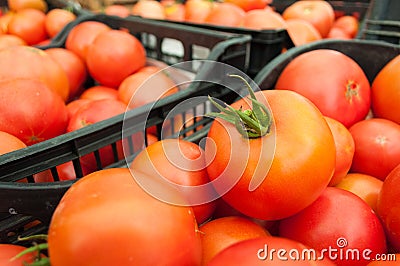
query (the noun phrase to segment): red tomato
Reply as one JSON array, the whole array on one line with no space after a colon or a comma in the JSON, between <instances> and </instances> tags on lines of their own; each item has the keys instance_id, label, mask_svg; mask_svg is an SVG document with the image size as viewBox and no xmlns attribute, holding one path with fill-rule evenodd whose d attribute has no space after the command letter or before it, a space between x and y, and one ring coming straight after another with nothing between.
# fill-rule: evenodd
<instances>
[{"instance_id":1,"label":"red tomato","mask_svg":"<svg viewBox=\"0 0 400 266\"><path fill-rule=\"evenodd\" d=\"M77 175L74 168L72 161L71 161L64 163L57 166L56 168L58 175L59 181L73 180L77 178ZM35 183L50 182L54 182L55 180L50 170L47 170L33 175ZM95 171L96 169L93 165L89 165L87 161L84 160L80 160L80 163L82 171L82 175L85 176Z\"/></svg>"},{"instance_id":2,"label":"red tomato","mask_svg":"<svg viewBox=\"0 0 400 266\"><path fill-rule=\"evenodd\" d=\"M155 19L165 19L165 12L163 7L161 3L155 0L139 0L132 8L132 14L146 18Z\"/></svg>"},{"instance_id":3,"label":"red tomato","mask_svg":"<svg viewBox=\"0 0 400 266\"><path fill-rule=\"evenodd\" d=\"M14 16L15 12L8 12L3 15L0 16L0 34L6 34L8 31L8 27L9 23L13 16Z\"/></svg>"},{"instance_id":4,"label":"red tomato","mask_svg":"<svg viewBox=\"0 0 400 266\"><path fill-rule=\"evenodd\" d=\"M47 3L45 0L6 0L8 8L12 11L18 11L24 9L30 8L37 9L41 11L46 12L48 8Z\"/></svg>"},{"instance_id":5,"label":"red tomato","mask_svg":"<svg viewBox=\"0 0 400 266\"><path fill-rule=\"evenodd\" d=\"M268 236L269 234L264 228L247 218L236 216L231 216L229 217L225 217L212 220L200 226L199 231L201 232L202 248L203 251L202 256L202 265L208 265L209 261L222 250L233 244L247 239Z\"/></svg>"},{"instance_id":6,"label":"red tomato","mask_svg":"<svg viewBox=\"0 0 400 266\"><path fill-rule=\"evenodd\" d=\"M79 99L97 100L104 99L111 99L118 100L118 92L116 89L104 86L97 85L86 89L79 97Z\"/></svg>"},{"instance_id":7,"label":"red tomato","mask_svg":"<svg viewBox=\"0 0 400 266\"><path fill-rule=\"evenodd\" d=\"M286 20L287 30L289 35L293 42L296 46L302 45L308 43L322 39L321 35L320 34L316 28L309 22L305 20L301 19L288 19Z\"/></svg>"},{"instance_id":8,"label":"red tomato","mask_svg":"<svg viewBox=\"0 0 400 266\"><path fill-rule=\"evenodd\" d=\"M104 12L105 14L110 15L118 16L123 18L128 17L131 13L130 9L127 6L123 5L116 4L112 4L105 7Z\"/></svg>"},{"instance_id":9,"label":"red tomato","mask_svg":"<svg viewBox=\"0 0 400 266\"><path fill-rule=\"evenodd\" d=\"M111 30L111 28L105 24L97 21L85 21L80 23L71 29L66 39L65 46L68 50L70 50L80 56L85 62L88 48L99 33Z\"/></svg>"},{"instance_id":10,"label":"red tomato","mask_svg":"<svg viewBox=\"0 0 400 266\"><path fill-rule=\"evenodd\" d=\"M380 192L378 198L377 207L377 211L385 228L388 241L393 248L395 252L400 253L400 211L399 213L400 205L400 191L399 187L400 177L400 166L397 166L387 177L384 181Z\"/></svg>"},{"instance_id":11,"label":"red tomato","mask_svg":"<svg viewBox=\"0 0 400 266\"><path fill-rule=\"evenodd\" d=\"M347 174L350 169L352 162L355 150L355 146L353 138L351 134L347 128L343 124L336 120L325 116L325 118L331 130L335 142L336 152L336 164L334 173L330 181L329 185L333 186L339 183Z\"/></svg>"},{"instance_id":12,"label":"red tomato","mask_svg":"<svg viewBox=\"0 0 400 266\"><path fill-rule=\"evenodd\" d=\"M216 255L207 266L231 265L244 266L253 265L251 266L274 265L304 265L323 266L321 265L331 266L335 265L334 263L325 258L320 260L319 258L319 254L310 252L310 248L296 241L280 237L266 236L268 237L262 237L244 240L231 245Z\"/></svg>"},{"instance_id":13,"label":"red tomato","mask_svg":"<svg viewBox=\"0 0 400 266\"><path fill-rule=\"evenodd\" d=\"M69 87L68 78L65 72L60 65L51 58L45 51L29 46L14 46L0 51L0 80L17 79L21 78L24 79L37 79L43 82L52 90L61 96L61 97L65 102L67 100L69 93Z\"/></svg>"},{"instance_id":14,"label":"red tomato","mask_svg":"<svg viewBox=\"0 0 400 266\"><path fill-rule=\"evenodd\" d=\"M359 65L352 59L344 54L337 51L325 49L318 49L301 54L288 63L278 78L275 89L283 89L292 90L301 94L312 101L324 115L335 119L349 127L356 122L365 118L369 111L370 105L370 84L365 74Z\"/></svg>"},{"instance_id":15,"label":"red tomato","mask_svg":"<svg viewBox=\"0 0 400 266\"><path fill-rule=\"evenodd\" d=\"M44 12L39 10L30 8L17 11L12 17L8 25L8 33L15 35L21 38L29 45L34 45L48 38L45 26L45 18L46 16Z\"/></svg>"},{"instance_id":16,"label":"red tomato","mask_svg":"<svg viewBox=\"0 0 400 266\"><path fill-rule=\"evenodd\" d=\"M27 45L27 43L21 38L15 35L9 34L0 34L0 50L13 46L23 45Z\"/></svg>"},{"instance_id":17,"label":"red tomato","mask_svg":"<svg viewBox=\"0 0 400 266\"><path fill-rule=\"evenodd\" d=\"M376 213L377 210L377 199L383 183L384 182L372 176L363 174L355 173L348 173L336 186L336 187L347 190L355 194L365 201Z\"/></svg>"},{"instance_id":18,"label":"red tomato","mask_svg":"<svg viewBox=\"0 0 400 266\"><path fill-rule=\"evenodd\" d=\"M181 21L179 22L185 21L185 5L181 3L173 2L174 3L164 4L163 3L165 15L165 19L175 21Z\"/></svg>"},{"instance_id":19,"label":"red tomato","mask_svg":"<svg viewBox=\"0 0 400 266\"><path fill-rule=\"evenodd\" d=\"M86 61L89 72L94 79L98 81L102 85L112 87L118 87L124 79L144 66L146 62L146 52L140 41L130 34L121 30L111 30L99 34L94 40L91 46L88 48ZM119 52L116 53L116 48Z\"/></svg>"},{"instance_id":20,"label":"red tomato","mask_svg":"<svg viewBox=\"0 0 400 266\"><path fill-rule=\"evenodd\" d=\"M58 8L54 8L47 13L45 19L45 29L47 33L47 35L51 38L55 36L69 23L75 20L76 19L76 15L70 11L69 11L65 9Z\"/></svg>"},{"instance_id":21,"label":"red tomato","mask_svg":"<svg viewBox=\"0 0 400 266\"><path fill-rule=\"evenodd\" d=\"M359 22L357 18L351 15L346 15L340 17L335 20L333 25L332 27L341 29L351 38L355 38L359 28Z\"/></svg>"},{"instance_id":22,"label":"red tomato","mask_svg":"<svg viewBox=\"0 0 400 266\"><path fill-rule=\"evenodd\" d=\"M68 114L65 104L60 97L53 92L43 83L37 80L31 79L16 79L14 80L4 81L0 82L0 113L2 114L0 118L0 131L5 131L17 137L27 145L31 145L57 136L64 133L67 125Z\"/></svg>"},{"instance_id":23,"label":"red tomato","mask_svg":"<svg viewBox=\"0 0 400 266\"><path fill-rule=\"evenodd\" d=\"M325 37L328 39L340 39L345 40L352 39L352 37L342 29L337 27L332 27L329 32L327 36Z\"/></svg>"},{"instance_id":24,"label":"red tomato","mask_svg":"<svg viewBox=\"0 0 400 266\"><path fill-rule=\"evenodd\" d=\"M185 2L185 21L193 23L203 23L213 7L214 3L210 1L206 0L189 0Z\"/></svg>"},{"instance_id":25,"label":"red tomato","mask_svg":"<svg viewBox=\"0 0 400 266\"><path fill-rule=\"evenodd\" d=\"M398 111L398 104L400 100L399 92L399 88L397 85L400 81L400 55L395 57L388 63L382 68L375 78L372 84L372 110L375 117L379 117L388 119L400 124L400 111Z\"/></svg>"},{"instance_id":26,"label":"red tomato","mask_svg":"<svg viewBox=\"0 0 400 266\"><path fill-rule=\"evenodd\" d=\"M196 222L191 207L176 206L159 201L148 194L135 182L134 178L128 169L119 169L115 168L95 172L77 181L64 195L54 213L51 221L48 234L49 254L52 265L62 266L81 265L127 265L199 265L201 258L201 242ZM149 176L145 176L146 180L156 188L173 197L180 198L180 194L170 187ZM94 226L93 221L100 221L105 226ZM112 242L112 246L104 245Z\"/></svg>"},{"instance_id":27,"label":"red tomato","mask_svg":"<svg viewBox=\"0 0 400 266\"><path fill-rule=\"evenodd\" d=\"M0 131L0 155L26 147L26 144L16 137L6 132Z\"/></svg>"},{"instance_id":28,"label":"red tomato","mask_svg":"<svg viewBox=\"0 0 400 266\"><path fill-rule=\"evenodd\" d=\"M364 173L378 178L384 180L389 173L400 163L400 125L386 119L377 118L373 118L358 122L349 129L355 142L355 152L351 168L351 172Z\"/></svg>"},{"instance_id":29,"label":"red tomato","mask_svg":"<svg viewBox=\"0 0 400 266\"><path fill-rule=\"evenodd\" d=\"M69 94L68 99L70 100L76 97L80 93L83 86L88 76L86 67L85 63L78 55L71 51L64 48L58 47L60 48L50 48L44 51L54 60L60 65L65 72L67 76L69 85Z\"/></svg>"},{"instance_id":30,"label":"red tomato","mask_svg":"<svg viewBox=\"0 0 400 266\"><path fill-rule=\"evenodd\" d=\"M67 107L68 115L68 121L70 120L73 115L77 112L79 108L89 102L91 101L88 99L77 99L68 103L66 107Z\"/></svg>"},{"instance_id":31,"label":"red tomato","mask_svg":"<svg viewBox=\"0 0 400 266\"><path fill-rule=\"evenodd\" d=\"M283 11L282 15L285 20L294 18L303 19L309 21L319 32L323 38L327 36L329 31L332 26L334 22L335 18L334 10L330 3L326 1L310 1L305 0L301 1L297 1L290 5Z\"/></svg>"},{"instance_id":32,"label":"red tomato","mask_svg":"<svg viewBox=\"0 0 400 266\"><path fill-rule=\"evenodd\" d=\"M332 134L324 118L320 112L311 102L301 95L291 91L275 90L267 90L256 93L258 100L265 104L267 102L273 116L273 122L270 133L262 137L248 139L243 137L234 125L218 118L211 125L205 147L208 174L211 180L220 179L214 183L218 193L225 193L222 198L236 209L246 215L255 218L269 220L275 220L287 217L303 209L317 199L329 182L335 167L335 146ZM242 99L231 106L237 109L248 109L248 102ZM250 185L260 181L263 182L252 191ZM235 185L227 193L225 189L231 185ZM236 184L229 183L238 180Z\"/></svg>"},{"instance_id":33,"label":"red tomato","mask_svg":"<svg viewBox=\"0 0 400 266\"><path fill-rule=\"evenodd\" d=\"M279 226L279 232L280 236L289 238L298 241L319 251L327 256L338 265L365 265L369 260L374 259L376 254L382 254L386 253L386 241L384 231L379 219L368 205L364 201L354 194L345 190L333 187L327 187L318 199L305 209L294 215L280 221Z\"/></svg>"},{"instance_id":34,"label":"red tomato","mask_svg":"<svg viewBox=\"0 0 400 266\"><path fill-rule=\"evenodd\" d=\"M18 266L27 265L24 263L31 263L35 262L37 258L37 254L36 252L32 252L24 255L20 258L16 259L13 259L14 257L26 249L26 247L18 245L10 244L0 244L0 265L5 266Z\"/></svg>"},{"instance_id":35,"label":"red tomato","mask_svg":"<svg viewBox=\"0 0 400 266\"><path fill-rule=\"evenodd\" d=\"M251 10L258 9L264 9L267 5L268 4L272 2L271 0L224 0L224 2L231 3L236 5L242 8L243 10L247 12Z\"/></svg>"},{"instance_id":36,"label":"red tomato","mask_svg":"<svg viewBox=\"0 0 400 266\"><path fill-rule=\"evenodd\" d=\"M203 190L199 193L194 190L187 190L186 186L197 187L209 183L209 178L207 174L204 155L204 151L196 144L188 141L176 139L166 139L156 142L149 146L137 155L130 166L133 171L139 171L151 176L169 181L175 184L180 185L178 189L183 193L189 204L193 207L193 211L199 225L208 220L211 216L216 206L215 200L210 201L210 199L215 192Z\"/></svg>"},{"instance_id":37,"label":"red tomato","mask_svg":"<svg viewBox=\"0 0 400 266\"><path fill-rule=\"evenodd\" d=\"M273 11L261 9L261 10L256 9L258 10L253 10L246 12L243 19L242 26L245 28L253 29L257 30L268 29L283 29L287 28L286 22L285 21L279 13Z\"/></svg>"},{"instance_id":38,"label":"red tomato","mask_svg":"<svg viewBox=\"0 0 400 266\"><path fill-rule=\"evenodd\" d=\"M236 5L229 3L221 3L216 6L212 8L208 15L205 19L204 23L211 24L219 26L224 26L237 27L241 25L244 17L245 16L245 12L241 8Z\"/></svg>"}]
</instances>

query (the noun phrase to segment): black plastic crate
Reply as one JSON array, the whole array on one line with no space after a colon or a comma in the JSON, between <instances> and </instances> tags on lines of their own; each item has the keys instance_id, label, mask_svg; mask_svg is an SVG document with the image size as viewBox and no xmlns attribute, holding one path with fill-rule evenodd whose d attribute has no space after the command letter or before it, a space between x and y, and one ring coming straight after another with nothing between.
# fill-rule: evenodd
<instances>
[{"instance_id":1,"label":"black plastic crate","mask_svg":"<svg viewBox=\"0 0 400 266\"><path fill-rule=\"evenodd\" d=\"M387 0L376 0L371 3L369 12L366 18L363 23L360 32L359 30L358 38L370 40L380 40L396 44L400 44L400 1L394 0L395 1Z\"/></svg>"},{"instance_id":2,"label":"black plastic crate","mask_svg":"<svg viewBox=\"0 0 400 266\"><path fill-rule=\"evenodd\" d=\"M262 90L269 89L273 89L279 76L288 63L301 54L310 51L320 49L329 49L338 51L345 54L354 60L360 65L370 82L371 83L382 68L392 59L400 53L400 47L395 45L378 41L362 40L354 39L356 40L323 40L293 48L285 53L276 58L263 68L254 80Z\"/></svg>"},{"instance_id":3,"label":"black plastic crate","mask_svg":"<svg viewBox=\"0 0 400 266\"><path fill-rule=\"evenodd\" d=\"M193 82L188 85L182 84L179 92L112 118L22 149L0 156L0 243L15 243L18 237L38 233L45 233L53 211L66 190L72 185L75 180L60 181L56 166L68 162L72 162L77 179L83 176L80 158L88 154L94 155L98 169L113 167L126 167L126 160L114 156L114 162L108 165L102 165L100 148L109 147L115 156L120 148L117 143L123 139L129 149L127 160L131 160L148 142L146 132L151 127L156 127L157 139L165 138L161 135L164 123L174 124L175 119L195 118L189 123L184 125L181 129L170 126L166 138L185 138L192 141L197 141L201 133L198 129L206 127L211 119L201 115L212 109L207 94L230 103L238 96L235 91L219 84L228 76L214 67L215 61L228 66L237 64L240 69L247 61L247 52L251 36L221 33L205 29L201 30L182 25L173 25L152 21L144 21L139 18L124 19L102 15L81 16L66 27L61 35L45 48L64 46L67 33L77 24L89 20L101 21L114 28L125 28L142 39L152 35L157 41L146 46L149 61L171 64L193 59L196 45L210 50L205 60L195 60L181 68L177 67L167 70L173 79L174 73L191 74L194 80L206 80L210 82ZM180 56L168 54L160 48L164 38L179 40L186 51ZM35 183L34 175L49 170L55 182ZM131 135L142 134L142 142L138 149L130 139ZM239 69L232 67L231 73L240 74ZM174 109L178 105L181 109ZM242 90L242 86L236 90ZM23 180L27 183L18 182Z\"/></svg>"}]
</instances>

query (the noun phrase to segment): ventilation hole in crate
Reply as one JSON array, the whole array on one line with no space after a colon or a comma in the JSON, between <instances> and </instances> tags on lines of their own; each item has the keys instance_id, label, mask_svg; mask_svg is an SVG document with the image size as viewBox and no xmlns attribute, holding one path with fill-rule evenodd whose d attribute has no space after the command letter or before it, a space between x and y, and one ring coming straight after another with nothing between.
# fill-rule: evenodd
<instances>
[{"instance_id":1,"label":"ventilation hole in crate","mask_svg":"<svg viewBox=\"0 0 400 266\"><path fill-rule=\"evenodd\" d=\"M184 54L184 48L183 43L175 39L165 38L164 38L161 45L161 50L164 56L165 55L175 56L181 58L182 58Z\"/></svg>"}]
</instances>

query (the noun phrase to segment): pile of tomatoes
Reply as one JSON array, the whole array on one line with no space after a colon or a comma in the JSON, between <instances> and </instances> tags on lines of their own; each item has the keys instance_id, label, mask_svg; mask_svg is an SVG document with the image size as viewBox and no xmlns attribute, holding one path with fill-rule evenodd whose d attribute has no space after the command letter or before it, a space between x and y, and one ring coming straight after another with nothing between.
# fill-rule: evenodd
<instances>
[{"instance_id":1,"label":"pile of tomatoes","mask_svg":"<svg viewBox=\"0 0 400 266\"><path fill-rule=\"evenodd\" d=\"M267 0L227 0L223 1L191 0L182 3L178 1L170 0L157 1L153 0L141 0L131 7L120 5L111 5L107 6L101 11L107 14L125 17L129 15L136 15L152 19L157 19L192 23L199 25L204 24L220 26L235 27L254 30L271 29L287 29L288 33L296 46L325 38L346 39L351 39L355 37L358 31L359 25L359 18L355 15L345 15L337 13L329 2L325 1L296 1L292 4L287 6L283 12L279 13L274 10L274 2Z\"/></svg>"}]
</instances>

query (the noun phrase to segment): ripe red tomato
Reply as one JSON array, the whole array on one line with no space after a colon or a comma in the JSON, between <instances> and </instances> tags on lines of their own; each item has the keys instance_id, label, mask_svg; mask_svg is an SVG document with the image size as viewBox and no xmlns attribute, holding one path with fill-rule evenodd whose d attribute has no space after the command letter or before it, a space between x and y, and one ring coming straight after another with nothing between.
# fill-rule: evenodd
<instances>
[{"instance_id":1,"label":"ripe red tomato","mask_svg":"<svg viewBox=\"0 0 400 266\"><path fill-rule=\"evenodd\" d=\"M351 172L356 172L371 175L380 179L384 180L389 173L400 163L400 125L387 119L377 118L366 119L353 125L349 130L353 137L355 144L355 152L351 168Z\"/></svg>"},{"instance_id":2,"label":"ripe red tomato","mask_svg":"<svg viewBox=\"0 0 400 266\"><path fill-rule=\"evenodd\" d=\"M212 8L209 13L208 15L205 19L204 23L220 26L224 26L237 27L241 25L245 14L244 10L239 7L236 5L229 3L219 3L219 4Z\"/></svg>"},{"instance_id":3,"label":"ripe red tomato","mask_svg":"<svg viewBox=\"0 0 400 266\"><path fill-rule=\"evenodd\" d=\"M399 213L400 205L400 191L399 187L400 177L400 166L397 166L387 177L384 181L380 192L378 198L377 207L377 211L380 218L385 228L388 241L395 252L400 253L400 211Z\"/></svg>"},{"instance_id":4,"label":"ripe red tomato","mask_svg":"<svg viewBox=\"0 0 400 266\"><path fill-rule=\"evenodd\" d=\"M365 265L370 260L374 259L376 254L382 254L386 253L386 242L384 230L378 218L367 203L351 192L341 189L333 187L327 187L321 196L308 207L296 214L280 221L279 226L279 236L286 237L298 241L319 251L333 261L338 265Z\"/></svg>"},{"instance_id":5,"label":"ripe red tomato","mask_svg":"<svg viewBox=\"0 0 400 266\"><path fill-rule=\"evenodd\" d=\"M282 17L279 13L273 11L262 9L258 9L256 10L252 10L245 13L242 23L242 26L246 28L258 30L267 29L286 29L287 27L285 20Z\"/></svg>"},{"instance_id":6,"label":"ripe red tomato","mask_svg":"<svg viewBox=\"0 0 400 266\"><path fill-rule=\"evenodd\" d=\"M270 133L262 137L248 139L243 137L234 125L223 120L219 119L214 120L209 131L205 148L208 174L211 180L220 179L214 183L218 193L225 193L222 198L239 211L248 216L255 218L269 220L275 220L284 218L294 214L312 203L322 192L329 182L335 167L335 146L332 134L324 118L318 109L308 100L299 94L285 90L267 90L256 93L258 100L265 104L267 102L273 116L273 122ZM249 103L242 99L231 106L237 109L248 109ZM255 189L250 191L250 185L259 181L263 182ZM238 180L231 190L226 192L229 183Z\"/></svg>"},{"instance_id":7,"label":"ripe red tomato","mask_svg":"<svg viewBox=\"0 0 400 266\"><path fill-rule=\"evenodd\" d=\"M271 2L273 2L270 0L224 0L224 2L231 3L236 5L242 8L243 10L247 12L251 10L258 9L263 9Z\"/></svg>"},{"instance_id":8,"label":"ripe red tomato","mask_svg":"<svg viewBox=\"0 0 400 266\"><path fill-rule=\"evenodd\" d=\"M99 33L110 30L112 29L109 26L103 23L96 21L85 21L80 23L71 29L66 39L65 46L68 50L70 50L80 56L85 62L88 48Z\"/></svg>"},{"instance_id":9,"label":"ripe red tomato","mask_svg":"<svg viewBox=\"0 0 400 266\"><path fill-rule=\"evenodd\" d=\"M335 170L329 184L331 186L338 184L347 174L350 169L354 155L355 150L355 146L353 138L351 134L347 128L341 123L333 118L325 117L326 120L330 128L333 135L334 140L336 149L336 163Z\"/></svg>"},{"instance_id":10,"label":"ripe red tomato","mask_svg":"<svg viewBox=\"0 0 400 266\"><path fill-rule=\"evenodd\" d=\"M58 8L54 8L47 13L45 19L45 29L49 37L52 38L58 34L67 24L75 20L76 19L76 15L70 11L65 9Z\"/></svg>"},{"instance_id":11,"label":"ripe red tomato","mask_svg":"<svg viewBox=\"0 0 400 266\"><path fill-rule=\"evenodd\" d=\"M165 19L165 12L163 7L160 2L159 2L155 0L139 0L132 8L132 14L134 15L152 19Z\"/></svg>"},{"instance_id":12,"label":"ripe red tomato","mask_svg":"<svg viewBox=\"0 0 400 266\"><path fill-rule=\"evenodd\" d=\"M370 84L365 74L359 65L352 59L344 54L337 51L325 49L318 49L301 54L288 63L278 78L275 89L283 89L292 90L301 94L312 101L324 115L335 119L349 127L356 122L365 118L369 112L370 106Z\"/></svg>"},{"instance_id":13,"label":"ripe red tomato","mask_svg":"<svg viewBox=\"0 0 400 266\"><path fill-rule=\"evenodd\" d=\"M19 266L26 265L25 263L34 263L37 257L37 253L34 252L26 254L21 257L17 259L13 259L14 257L26 249L26 247L18 245L10 244L0 244L0 265L5 266Z\"/></svg>"},{"instance_id":14,"label":"ripe red tomato","mask_svg":"<svg viewBox=\"0 0 400 266\"><path fill-rule=\"evenodd\" d=\"M92 44L88 49L87 54L86 61L89 72L94 79L98 81L102 85L112 87L118 87L124 79L144 66L146 62L146 52L139 40L132 35L122 30L110 30L99 34L94 40ZM116 53L116 48L119 52Z\"/></svg>"},{"instance_id":15,"label":"ripe red tomato","mask_svg":"<svg viewBox=\"0 0 400 266\"><path fill-rule=\"evenodd\" d=\"M6 80L22 78L23 79L37 79L43 82L52 90L61 96L61 97L65 102L67 100L69 93L69 87L68 78L65 72L60 65L51 58L45 51L29 46L14 46L0 51L0 75L0 80Z\"/></svg>"},{"instance_id":16,"label":"ripe red tomato","mask_svg":"<svg viewBox=\"0 0 400 266\"><path fill-rule=\"evenodd\" d=\"M266 236L268 237L262 237L244 240L231 245L219 253L210 261L209 266L230 265L244 266L251 265L257 266L268 265L286 265L323 266L321 265L330 266L336 265L334 263L325 258L321 259L321 260L317 258L321 255L310 253L310 248L296 241L280 237ZM309 255L311 259L307 259Z\"/></svg>"},{"instance_id":17,"label":"ripe red tomato","mask_svg":"<svg viewBox=\"0 0 400 266\"><path fill-rule=\"evenodd\" d=\"M44 12L36 9L29 8L18 11L12 17L8 25L8 33L15 35L21 38L29 45L34 45L48 38L47 33L45 27L45 20L46 16Z\"/></svg>"},{"instance_id":18,"label":"ripe red tomato","mask_svg":"<svg viewBox=\"0 0 400 266\"><path fill-rule=\"evenodd\" d=\"M350 38L355 38L359 28L359 23L358 19L354 16L350 15L345 15L340 17L335 20L333 25L331 26L334 28L339 28L343 30Z\"/></svg>"},{"instance_id":19,"label":"ripe red tomato","mask_svg":"<svg viewBox=\"0 0 400 266\"><path fill-rule=\"evenodd\" d=\"M382 68L375 78L373 82L371 87L372 93L371 97L372 99L372 110L375 117L379 117L388 119L400 124L400 113L398 110L398 104L400 100L399 92L399 88L397 85L400 81L400 55L395 57L388 63Z\"/></svg>"},{"instance_id":20,"label":"ripe red tomato","mask_svg":"<svg viewBox=\"0 0 400 266\"><path fill-rule=\"evenodd\" d=\"M181 21L179 22L185 21L185 5L181 3L175 2L171 3L163 4L164 8L165 15L165 19L175 21Z\"/></svg>"},{"instance_id":21,"label":"ripe red tomato","mask_svg":"<svg viewBox=\"0 0 400 266\"><path fill-rule=\"evenodd\" d=\"M377 201L379 193L382 187L383 181L379 179L372 176L363 174L355 173L348 173L336 186L336 187L347 190L355 194L365 201L376 213L377 209Z\"/></svg>"},{"instance_id":22,"label":"ripe red tomato","mask_svg":"<svg viewBox=\"0 0 400 266\"><path fill-rule=\"evenodd\" d=\"M209 183L209 178L207 174L204 155L204 151L196 144L188 141L176 139L163 139L148 146L137 155L129 167L134 171L139 171L156 178L164 179L180 186L179 189L192 207L197 222L200 224L208 220L211 216L216 206L215 200L209 201L215 191L202 190L200 193L194 190L187 190L185 186L196 187ZM153 191L147 191L150 193Z\"/></svg>"},{"instance_id":23,"label":"ripe red tomato","mask_svg":"<svg viewBox=\"0 0 400 266\"><path fill-rule=\"evenodd\" d=\"M8 31L8 27L9 23L13 16L14 16L15 12L8 12L0 16L0 34L6 34Z\"/></svg>"},{"instance_id":24,"label":"ripe red tomato","mask_svg":"<svg viewBox=\"0 0 400 266\"><path fill-rule=\"evenodd\" d=\"M0 155L26 147L26 144L16 137L15 136L3 131L0 131Z\"/></svg>"},{"instance_id":25,"label":"ripe red tomato","mask_svg":"<svg viewBox=\"0 0 400 266\"><path fill-rule=\"evenodd\" d=\"M65 72L67 76L69 85L69 94L68 99L70 100L75 98L81 91L86 80L88 75L85 63L80 57L73 52L65 48L58 47L60 48L50 48L44 51L54 60L60 65Z\"/></svg>"},{"instance_id":26,"label":"ripe red tomato","mask_svg":"<svg viewBox=\"0 0 400 266\"><path fill-rule=\"evenodd\" d=\"M207 222L199 227L199 231L201 232L202 248L202 265L207 265L212 258L224 249L233 244L243 240L268 236L269 234L264 228L249 219L238 216L231 216L215 219Z\"/></svg>"},{"instance_id":27,"label":"ripe red tomato","mask_svg":"<svg viewBox=\"0 0 400 266\"><path fill-rule=\"evenodd\" d=\"M9 34L0 34L0 50L4 49L8 47L20 45L27 45L27 43L21 38L15 35Z\"/></svg>"},{"instance_id":28,"label":"ripe red tomato","mask_svg":"<svg viewBox=\"0 0 400 266\"><path fill-rule=\"evenodd\" d=\"M327 36L325 37L328 39L338 39L345 40L352 39L352 37L342 29L338 27L332 27L329 32Z\"/></svg>"},{"instance_id":29,"label":"ripe red tomato","mask_svg":"<svg viewBox=\"0 0 400 266\"><path fill-rule=\"evenodd\" d=\"M89 99L75 99L77 100L73 100L67 104L68 118L68 122L72 116L77 112L80 107L84 105L90 101Z\"/></svg>"},{"instance_id":30,"label":"ripe red tomato","mask_svg":"<svg viewBox=\"0 0 400 266\"><path fill-rule=\"evenodd\" d=\"M293 42L296 46L302 45L308 43L322 39L322 38L318 30L309 22L305 20L301 19L288 19L286 20L287 30L289 35Z\"/></svg>"},{"instance_id":31,"label":"ripe red tomato","mask_svg":"<svg viewBox=\"0 0 400 266\"><path fill-rule=\"evenodd\" d=\"M81 265L127 265L200 265L201 255L201 242L196 222L191 207L176 206L159 201L148 194L135 182L130 170L114 168L95 172L77 181L63 196L52 217L48 233L49 255L52 265L62 266ZM170 187L149 176L144 177L156 188L173 197L180 198L180 194ZM101 221L102 225L94 226L94 221Z\"/></svg>"},{"instance_id":32,"label":"ripe red tomato","mask_svg":"<svg viewBox=\"0 0 400 266\"><path fill-rule=\"evenodd\" d=\"M319 32L324 39L327 35L334 22L335 18L334 10L330 3L326 1L310 1L304 0L302 1L297 1L290 5L283 11L282 15L284 19L291 19L295 18L302 19L309 21Z\"/></svg>"},{"instance_id":33,"label":"ripe red tomato","mask_svg":"<svg viewBox=\"0 0 400 266\"><path fill-rule=\"evenodd\" d=\"M112 15L117 16L124 18L129 16L131 13L130 9L127 6L123 5L116 4L112 4L107 6L104 8L104 13L108 15Z\"/></svg>"},{"instance_id":34,"label":"ripe red tomato","mask_svg":"<svg viewBox=\"0 0 400 266\"><path fill-rule=\"evenodd\" d=\"M82 92L82 93L79 97L79 99L97 100L104 99L111 99L118 100L118 91L114 88L112 88L104 86L97 85L92 87L88 88Z\"/></svg>"},{"instance_id":35,"label":"ripe red tomato","mask_svg":"<svg viewBox=\"0 0 400 266\"><path fill-rule=\"evenodd\" d=\"M16 79L0 82L0 114L0 130L7 132L17 137L27 145L31 145L57 136L63 134L66 130L68 115L65 104L59 96L52 91L43 83L37 80L31 79Z\"/></svg>"},{"instance_id":36,"label":"ripe red tomato","mask_svg":"<svg viewBox=\"0 0 400 266\"><path fill-rule=\"evenodd\" d=\"M47 2L44 0L7 0L7 4L8 8L12 11L18 11L23 9L32 8L37 9L41 11L46 12L48 9Z\"/></svg>"},{"instance_id":37,"label":"ripe red tomato","mask_svg":"<svg viewBox=\"0 0 400 266\"><path fill-rule=\"evenodd\" d=\"M210 12L214 5L214 2L213 2L206 0L189 0L185 2L185 21L193 23L203 23Z\"/></svg>"}]
</instances>

